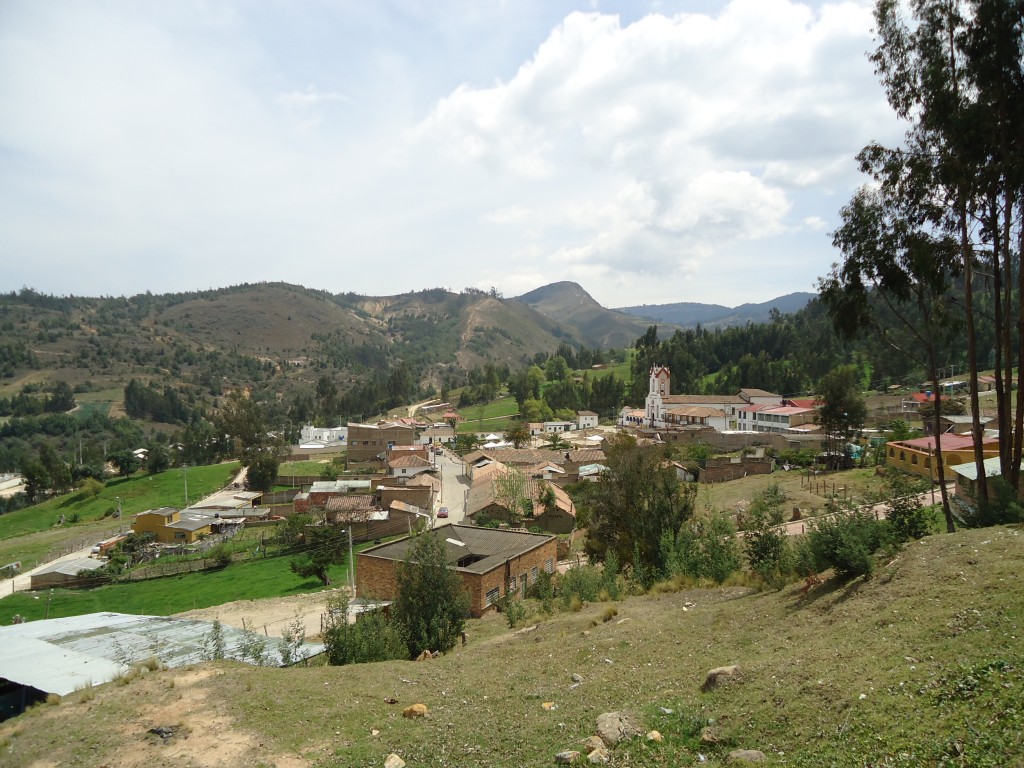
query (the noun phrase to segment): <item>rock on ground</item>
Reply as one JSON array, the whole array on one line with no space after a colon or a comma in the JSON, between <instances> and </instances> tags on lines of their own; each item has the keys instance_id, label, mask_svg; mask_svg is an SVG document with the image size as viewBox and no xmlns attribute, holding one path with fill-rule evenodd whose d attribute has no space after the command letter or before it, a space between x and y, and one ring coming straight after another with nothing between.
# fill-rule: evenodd
<instances>
[{"instance_id":1,"label":"rock on ground","mask_svg":"<svg viewBox=\"0 0 1024 768\"><path fill-rule=\"evenodd\" d=\"M610 712L599 715L597 719L597 734L607 747L614 747L621 741L637 736L641 731L630 714L622 712Z\"/></svg>"},{"instance_id":2,"label":"rock on ground","mask_svg":"<svg viewBox=\"0 0 1024 768\"><path fill-rule=\"evenodd\" d=\"M704 683L701 688L702 691L707 692L717 687L723 683L735 679L739 676L740 670L738 665L731 665L729 666L717 667L708 672Z\"/></svg>"}]
</instances>

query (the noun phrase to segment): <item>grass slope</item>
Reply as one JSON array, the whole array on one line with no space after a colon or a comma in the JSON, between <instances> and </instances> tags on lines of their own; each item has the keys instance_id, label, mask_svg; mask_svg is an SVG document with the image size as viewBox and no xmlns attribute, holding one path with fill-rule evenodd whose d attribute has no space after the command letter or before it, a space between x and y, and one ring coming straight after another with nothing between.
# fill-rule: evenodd
<instances>
[{"instance_id":1,"label":"grass slope","mask_svg":"<svg viewBox=\"0 0 1024 768\"><path fill-rule=\"evenodd\" d=\"M130 516L146 510L163 506L184 506L184 470L176 468L155 475L137 474L129 479L121 478L109 480L97 496L91 497L79 491L50 499L37 505L0 516L0 565L20 559L24 568L29 568L50 550L60 550L85 539L98 538L119 528L121 522L106 514L117 508L117 500L120 496L125 526ZM189 499L193 502L224 486L238 470L238 462L192 467L187 470ZM68 520L77 513L80 523L59 525L62 514Z\"/></svg>"},{"instance_id":2,"label":"grass slope","mask_svg":"<svg viewBox=\"0 0 1024 768\"><path fill-rule=\"evenodd\" d=\"M1024 748L1024 652L1020 641L1024 609L1022 533L1010 527L928 537L910 546L868 580L819 585L803 596L798 584L774 594L721 589L633 597L616 605L618 614L603 622L606 606L596 605L540 622L534 632L505 632L500 616L469 624L470 645L432 662L398 662L337 668L266 669L221 662L200 670L157 672L123 686L115 684L76 694L0 726L5 766L68 765L170 766L201 764L320 766L380 766L392 751L412 766L550 766L557 750L582 747L601 712L627 709L665 737L661 744L635 738L613 751L614 765L665 766L724 765L730 749L759 749L768 755L764 765L813 766L1021 765ZM699 691L708 669L733 662L741 667L740 680L708 693ZM159 724L177 724L184 733L167 743L144 736L147 729ZM430 707L425 719L403 720L400 709L418 701ZM215 752L215 745L231 745L231 754ZM573 672L584 680L573 688Z\"/></svg>"},{"instance_id":3,"label":"grass slope","mask_svg":"<svg viewBox=\"0 0 1024 768\"><path fill-rule=\"evenodd\" d=\"M48 594L18 593L0 600L0 624L10 624L12 615L19 614L30 621L44 618L48 609L50 619L103 611L155 615L168 615L222 604L226 602L284 596L324 589L317 579L302 580L289 570L291 557L287 555L236 563L226 568L126 583L112 584L85 590L54 589ZM347 557L342 563L331 567L330 574L334 583L339 585L347 582Z\"/></svg>"}]
</instances>

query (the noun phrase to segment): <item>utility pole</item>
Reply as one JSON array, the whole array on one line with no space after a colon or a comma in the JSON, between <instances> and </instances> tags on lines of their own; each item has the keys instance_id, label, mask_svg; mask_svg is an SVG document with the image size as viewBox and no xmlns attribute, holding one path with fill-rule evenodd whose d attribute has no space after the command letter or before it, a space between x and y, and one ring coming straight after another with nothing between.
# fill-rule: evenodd
<instances>
[{"instance_id":1,"label":"utility pole","mask_svg":"<svg viewBox=\"0 0 1024 768\"><path fill-rule=\"evenodd\" d=\"M354 600L355 596L354 565L353 553L352 532L351 524L348 529L349 543L349 565L350 587L351 596Z\"/></svg>"},{"instance_id":2,"label":"utility pole","mask_svg":"<svg viewBox=\"0 0 1024 768\"><path fill-rule=\"evenodd\" d=\"M185 503L184 507L187 508L189 503L188 500L187 474L187 468L188 466L186 462L183 466L184 486L184 499Z\"/></svg>"}]
</instances>

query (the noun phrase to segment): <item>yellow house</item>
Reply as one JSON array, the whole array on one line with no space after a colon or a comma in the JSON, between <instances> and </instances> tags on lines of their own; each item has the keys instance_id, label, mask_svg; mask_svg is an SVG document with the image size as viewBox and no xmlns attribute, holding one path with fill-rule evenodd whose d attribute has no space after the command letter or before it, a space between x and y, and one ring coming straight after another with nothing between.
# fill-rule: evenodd
<instances>
[{"instance_id":1,"label":"yellow house","mask_svg":"<svg viewBox=\"0 0 1024 768\"><path fill-rule=\"evenodd\" d=\"M902 441L887 442L887 465L937 481L937 468L933 465L936 449L936 438L931 436ZM940 436L940 443L946 468L974 461L973 436L945 433ZM999 448L997 439L983 440L983 453L986 459L998 455ZM946 476L947 482L954 478Z\"/></svg>"},{"instance_id":2,"label":"yellow house","mask_svg":"<svg viewBox=\"0 0 1024 768\"><path fill-rule=\"evenodd\" d=\"M217 518L188 511L183 519L179 510L171 507L165 507L146 511L137 515L132 525L132 530L137 534L153 533L158 543L173 544L193 543L211 534L214 526L220 522Z\"/></svg>"}]
</instances>

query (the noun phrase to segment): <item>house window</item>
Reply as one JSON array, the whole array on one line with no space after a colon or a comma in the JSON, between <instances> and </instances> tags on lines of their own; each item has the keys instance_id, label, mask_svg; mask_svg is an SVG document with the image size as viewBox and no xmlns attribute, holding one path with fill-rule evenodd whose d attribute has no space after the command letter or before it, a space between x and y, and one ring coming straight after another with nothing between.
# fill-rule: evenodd
<instances>
[{"instance_id":1,"label":"house window","mask_svg":"<svg viewBox=\"0 0 1024 768\"><path fill-rule=\"evenodd\" d=\"M510 580L508 584L507 593L514 593L517 589L517 579L513 576Z\"/></svg>"},{"instance_id":2,"label":"house window","mask_svg":"<svg viewBox=\"0 0 1024 768\"><path fill-rule=\"evenodd\" d=\"M900 452L900 456L899 457L900 461L905 461L905 452L901 450Z\"/></svg>"},{"instance_id":3,"label":"house window","mask_svg":"<svg viewBox=\"0 0 1024 768\"><path fill-rule=\"evenodd\" d=\"M532 583L536 583L539 575L539 571L538 567L534 566L530 572L530 579Z\"/></svg>"},{"instance_id":4,"label":"house window","mask_svg":"<svg viewBox=\"0 0 1024 768\"><path fill-rule=\"evenodd\" d=\"M492 605L497 601L498 597L499 590L497 587L486 592L486 605L488 606Z\"/></svg>"},{"instance_id":5,"label":"house window","mask_svg":"<svg viewBox=\"0 0 1024 768\"><path fill-rule=\"evenodd\" d=\"M891 447L889 449L889 457L894 457L895 455L895 449Z\"/></svg>"},{"instance_id":6,"label":"house window","mask_svg":"<svg viewBox=\"0 0 1024 768\"><path fill-rule=\"evenodd\" d=\"M553 573L553 558L548 558L545 562L544 568L546 573Z\"/></svg>"}]
</instances>

